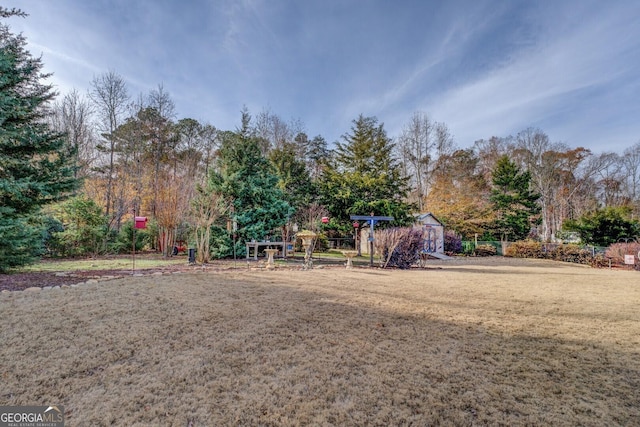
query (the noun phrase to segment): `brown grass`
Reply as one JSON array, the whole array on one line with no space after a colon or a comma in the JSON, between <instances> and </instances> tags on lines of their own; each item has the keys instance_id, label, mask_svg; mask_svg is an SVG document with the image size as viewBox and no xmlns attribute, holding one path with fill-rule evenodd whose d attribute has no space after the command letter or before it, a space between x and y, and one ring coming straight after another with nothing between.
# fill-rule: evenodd
<instances>
[{"instance_id":1,"label":"brown grass","mask_svg":"<svg viewBox=\"0 0 640 427\"><path fill-rule=\"evenodd\" d=\"M260 425L640 425L640 276L637 272L603 270L539 260L493 258L434 262L428 270L394 271L371 269L345 269L253 271L235 270L127 278L64 289L0 294L0 405L63 404L67 413L67 425L173 425L177 426Z\"/></svg>"}]
</instances>

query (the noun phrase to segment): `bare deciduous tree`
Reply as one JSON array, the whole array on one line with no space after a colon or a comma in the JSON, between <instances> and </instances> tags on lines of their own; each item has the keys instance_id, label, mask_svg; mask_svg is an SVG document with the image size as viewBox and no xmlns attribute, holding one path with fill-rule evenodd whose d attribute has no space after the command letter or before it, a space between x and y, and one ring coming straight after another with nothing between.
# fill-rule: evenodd
<instances>
[{"instance_id":1,"label":"bare deciduous tree","mask_svg":"<svg viewBox=\"0 0 640 427\"><path fill-rule=\"evenodd\" d=\"M520 132L516 137L516 145L515 156L524 169L530 173L533 190L540 195L539 203L541 207L542 222L541 227L541 238L545 241L549 241L553 233L552 222L550 216L552 202L555 198L555 192L559 187L557 171L559 167L560 158L557 154L566 148L558 144L552 144L546 134L539 129L529 128Z\"/></svg>"},{"instance_id":2,"label":"bare deciduous tree","mask_svg":"<svg viewBox=\"0 0 640 427\"><path fill-rule=\"evenodd\" d=\"M301 222L301 228L316 232L320 223L322 217L329 215L328 210L323 206L318 203L314 202L305 208L300 210L296 215L295 220Z\"/></svg>"},{"instance_id":3,"label":"bare deciduous tree","mask_svg":"<svg viewBox=\"0 0 640 427\"><path fill-rule=\"evenodd\" d=\"M92 164L95 159L95 135L93 130L92 117L92 107L89 101L81 95L74 89L53 105L51 119L52 126L58 131L66 134L69 146L75 151L75 160L76 166L75 177L86 177Z\"/></svg>"},{"instance_id":4,"label":"bare deciduous tree","mask_svg":"<svg viewBox=\"0 0 640 427\"><path fill-rule=\"evenodd\" d=\"M596 196L599 202L605 207L612 206L619 206L623 201L621 168L620 156L612 152L604 152L592 158L591 168L593 169L594 178L597 185L595 189Z\"/></svg>"},{"instance_id":5,"label":"bare deciduous tree","mask_svg":"<svg viewBox=\"0 0 640 427\"><path fill-rule=\"evenodd\" d=\"M177 140L173 127L172 119L175 115L175 106L168 92L165 91L163 85L159 84L157 89L151 91L147 98L147 107L145 111L147 130L147 135L153 170L152 186L154 195L151 210L154 215L156 213L158 201L160 196L162 175L161 172L162 163L166 161L169 153L175 148L175 144Z\"/></svg>"},{"instance_id":6,"label":"bare deciduous tree","mask_svg":"<svg viewBox=\"0 0 640 427\"><path fill-rule=\"evenodd\" d=\"M267 155L271 149L278 148L282 148L285 144L294 142L295 137L299 134L303 132L303 126L300 120L292 120L287 123L277 115L267 110L263 110L256 118L254 131L260 139L261 143L261 150L263 155Z\"/></svg>"},{"instance_id":7,"label":"bare deciduous tree","mask_svg":"<svg viewBox=\"0 0 640 427\"><path fill-rule=\"evenodd\" d=\"M625 193L630 200L634 207L636 216L640 217L640 142L637 143L625 150L624 151L621 160L623 170Z\"/></svg>"},{"instance_id":8,"label":"bare deciduous tree","mask_svg":"<svg viewBox=\"0 0 640 427\"><path fill-rule=\"evenodd\" d=\"M106 165L104 171L107 177L106 181L105 196L105 212L108 217L111 214L112 208L113 185L116 155L116 141L114 133L123 120L123 116L127 111L130 98L124 78L114 71L110 71L92 79L91 88L89 95L94 104L96 113L99 119L99 127L102 137L106 142L106 146L98 146L107 157Z\"/></svg>"},{"instance_id":9,"label":"bare deciduous tree","mask_svg":"<svg viewBox=\"0 0 640 427\"><path fill-rule=\"evenodd\" d=\"M421 212L424 208L424 202L429 190L435 165L438 158L453 151L454 145L448 129L445 124L432 121L425 113L415 112L409 123L403 128L398 145L399 154L405 174L412 177L413 197Z\"/></svg>"},{"instance_id":10,"label":"bare deciduous tree","mask_svg":"<svg viewBox=\"0 0 640 427\"><path fill-rule=\"evenodd\" d=\"M477 167L477 173L483 176L487 183L491 181L492 172L498 160L503 156L514 151L513 137L497 137L493 136L487 140L483 139L474 142L473 150L478 160Z\"/></svg>"},{"instance_id":11,"label":"bare deciduous tree","mask_svg":"<svg viewBox=\"0 0 640 427\"><path fill-rule=\"evenodd\" d=\"M165 90L163 84L159 84L157 88L150 91L147 97L147 106L155 109L161 117L168 119L175 119L175 104L171 98L170 94Z\"/></svg>"},{"instance_id":12,"label":"bare deciduous tree","mask_svg":"<svg viewBox=\"0 0 640 427\"><path fill-rule=\"evenodd\" d=\"M203 177L203 184L209 178L210 168L214 160L216 151L220 146L220 132L213 126L209 124L205 124L201 131L201 136L203 143L203 166L204 170Z\"/></svg>"}]
</instances>

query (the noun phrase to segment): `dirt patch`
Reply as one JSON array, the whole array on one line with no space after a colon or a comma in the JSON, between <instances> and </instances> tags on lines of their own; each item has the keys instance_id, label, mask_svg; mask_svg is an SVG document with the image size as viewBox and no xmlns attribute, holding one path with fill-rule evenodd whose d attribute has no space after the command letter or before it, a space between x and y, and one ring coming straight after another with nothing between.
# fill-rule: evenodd
<instances>
[{"instance_id":1,"label":"dirt patch","mask_svg":"<svg viewBox=\"0 0 640 427\"><path fill-rule=\"evenodd\" d=\"M27 273L0 274L0 290L17 291L32 287L59 286L67 284L69 285L85 281L82 277L58 276L54 273L48 272L25 272Z\"/></svg>"},{"instance_id":2,"label":"dirt patch","mask_svg":"<svg viewBox=\"0 0 640 427\"><path fill-rule=\"evenodd\" d=\"M499 259L434 262L429 270L393 271L328 268L310 271L289 270L263 271L237 269L130 277L65 289L0 294L0 379L0 405L63 404L68 414L68 425L636 425L640 424L640 326L638 273L594 269L543 261Z\"/></svg>"},{"instance_id":3,"label":"dirt patch","mask_svg":"<svg viewBox=\"0 0 640 427\"><path fill-rule=\"evenodd\" d=\"M131 270L113 269L99 269L83 271L81 270L70 272L55 271L39 272L22 272L6 274L0 274L0 291L20 291L29 288L39 287L39 288L78 284L91 279L116 278L136 275L147 275L155 273L170 273L175 271L188 272L196 268L175 265L163 267Z\"/></svg>"}]
</instances>

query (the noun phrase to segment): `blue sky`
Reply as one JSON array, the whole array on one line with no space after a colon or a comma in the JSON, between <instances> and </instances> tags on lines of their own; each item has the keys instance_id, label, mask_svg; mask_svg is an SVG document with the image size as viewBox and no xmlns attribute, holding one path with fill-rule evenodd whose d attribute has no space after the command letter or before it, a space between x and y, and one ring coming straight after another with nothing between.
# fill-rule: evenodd
<instances>
[{"instance_id":1,"label":"blue sky","mask_svg":"<svg viewBox=\"0 0 640 427\"><path fill-rule=\"evenodd\" d=\"M191 117L223 129L234 129L239 125L241 108L246 105L254 116L266 109L286 120L300 119L310 137L321 134L331 143L350 129L351 121L361 114L378 117L391 137L396 137L415 111L426 112L433 120L446 123L459 147L469 147L476 139L512 135L530 126L542 128L554 142L587 147L595 152L620 151L640 141L640 4L635 0L516 1L398 0L186 0L61 0L3 1L5 7L20 7L31 15L26 19L11 18L8 25L27 36L31 53L42 56L47 70L55 73L51 80L62 94L74 88L85 93L93 77L112 69L125 78L134 97L162 84L175 101L178 118Z\"/></svg>"}]
</instances>

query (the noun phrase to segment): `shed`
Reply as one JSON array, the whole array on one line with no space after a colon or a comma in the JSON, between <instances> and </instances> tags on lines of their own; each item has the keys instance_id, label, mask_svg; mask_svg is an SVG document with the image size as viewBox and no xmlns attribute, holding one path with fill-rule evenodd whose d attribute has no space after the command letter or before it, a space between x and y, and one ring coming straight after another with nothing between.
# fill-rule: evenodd
<instances>
[{"instance_id":1,"label":"shed","mask_svg":"<svg viewBox=\"0 0 640 427\"><path fill-rule=\"evenodd\" d=\"M426 233L426 236L424 244L424 252L429 253L437 253L444 254L444 225L431 213L424 213L415 215L416 222L414 227L419 227L424 229Z\"/></svg>"}]
</instances>

